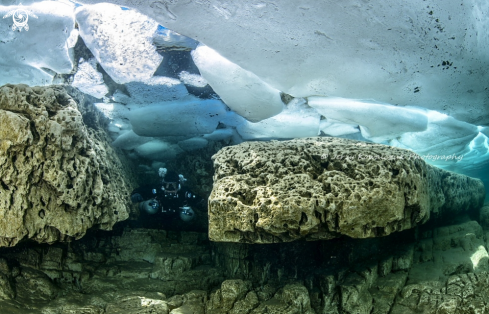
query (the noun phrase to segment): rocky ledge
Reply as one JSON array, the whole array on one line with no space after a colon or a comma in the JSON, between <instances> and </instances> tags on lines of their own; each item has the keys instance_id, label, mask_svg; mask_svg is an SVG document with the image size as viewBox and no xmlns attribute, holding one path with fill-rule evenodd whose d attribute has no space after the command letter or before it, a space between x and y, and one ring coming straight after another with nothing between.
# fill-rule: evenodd
<instances>
[{"instance_id":1,"label":"rocky ledge","mask_svg":"<svg viewBox=\"0 0 489 314\"><path fill-rule=\"evenodd\" d=\"M147 313L176 314L235 314L292 313L303 314L338 313L352 314L479 313L487 313L489 296L489 256L486 249L489 232L468 217L459 217L456 224L433 228L426 225L386 237L366 239L349 239L345 237L328 241L299 241L266 245L209 242L205 233L123 228L111 232L91 231L82 239L68 243L24 245L0 249L0 313L87 314L142 314Z\"/></svg>"},{"instance_id":2,"label":"rocky ledge","mask_svg":"<svg viewBox=\"0 0 489 314\"><path fill-rule=\"evenodd\" d=\"M82 237L88 229L95 226L109 231L116 222L127 219L130 209L128 196L130 189L121 161L109 144L110 140L105 132L100 127L92 109L83 108L60 86L31 88L25 85L4 85L0 90L0 247L15 246L21 239L31 239L41 243L51 243L56 241Z\"/></svg>"},{"instance_id":3,"label":"rocky ledge","mask_svg":"<svg viewBox=\"0 0 489 314\"><path fill-rule=\"evenodd\" d=\"M331 239L344 235L354 238L364 238L384 236L423 224L432 216L442 219L465 212L475 214L482 207L486 190L480 180L440 169L427 164L420 156L406 150L383 145L336 138L321 137L287 141L247 142L236 146L226 147L213 156L215 171L213 189L209 199L209 238L214 241L254 243L267 243L286 242L304 238L308 240Z\"/></svg>"}]
</instances>

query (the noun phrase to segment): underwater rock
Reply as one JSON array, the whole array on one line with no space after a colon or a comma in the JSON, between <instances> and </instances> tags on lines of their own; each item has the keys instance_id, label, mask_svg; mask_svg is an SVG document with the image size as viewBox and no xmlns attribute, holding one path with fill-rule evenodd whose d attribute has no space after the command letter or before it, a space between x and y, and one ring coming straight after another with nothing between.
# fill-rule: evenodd
<instances>
[{"instance_id":1,"label":"underwater rock","mask_svg":"<svg viewBox=\"0 0 489 314\"><path fill-rule=\"evenodd\" d=\"M0 313L122 313L205 314L320 313L484 313L487 309L489 274L482 269L468 269L448 266L454 260L443 255L451 250L466 250L459 256L470 263L473 250L483 237L480 228L473 220L436 228L426 224L417 229L380 238L362 239L350 239L346 237L329 241L299 241L266 245L254 245L235 243L209 243L205 233L127 228L110 232L90 231L88 235L77 241L51 245L30 243L0 250ZM432 254L438 262L435 267L455 270L442 277L436 277L429 265L434 262L420 257ZM182 257L196 254L202 257L189 269L180 268ZM231 259L242 260L227 271L223 266ZM151 276L155 269L170 270L157 278ZM143 253L148 248L156 257L152 262ZM434 243L431 247L425 244L428 240ZM162 259L171 256L179 258Z\"/></svg>"},{"instance_id":2,"label":"underwater rock","mask_svg":"<svg viewBox=\"0 0 489 314\"><path fill-rule=\"evenodd\" d=\"M109 232L90 230L88 235L77 241L50 245L33 243L24 243L14 248L0 248L0 313L24 313L27 308L37 313L139 313L168 313L175 308L205 308L208 292L225 280L218 268L210 267L211 261L210 248L206 233L180 232L146 229L128 229ZM159 259L164 256L173 256L173 265L165 264L172 270L160 278L152 277L156 269L166 270ZM199 256L192 261L191 269L181 269L181 262L186 256ZM23 308L19 311L13 311L8 307L17 305ZM145 249L150 251L147 255L142 254ZM153 260L149 259L152 254Z\"/></svg>"},{"instance_id":3,"label":"underwater rock","mask_svg":"<svg viewBox=\"0 0 489 314\"><path fill-rule=\"evenodd\" d=\"M208 304L207 305L207 311L214 313L228 313L231 309L235 312L240 309L244 312L252 310L259 303L255 293L254 299L249 293L252 287L252 283L248 281L238 280L227 280L222 283L220 288L216 292L212 294ZM251 301L246 308L243 308L243 303L238 301L243 301L245 297Z\"/></svg>"},{"instance_id":4,"label":"underwater rock","mask_svg":"<svg viewBox=\"0 0 489 314\"><path fill-rule=\"evenodd\" d=\"M48 243L82 237L88 229L94 226L109 231L116 222L127 219L130 209L128 195L131 190L122 163L110 145L110 140L105 132L97 126L100 122L85 108L81 108L62 87L29 87L25 85L6 85L0 88L0 191L0 247L15 246L21 239L30 239L42 243Z\"/></svg>"},{"instance_id":5,"label":"underwater rock","mask_svg":"<svg viewBox=\"0 0 489 314\"><path fill-rule=\"evenodd\" d=\"M303 285L299 283L293 283L285 286L276 293L273 298L265 302L263 302L249 314L274 313L291 313L312 314L316 313L311 307L309 295L307 288Z\"/></svg>"},{"instance_id":6,"label":"underwater rock","mask_svg":"<svg viewBox=\"0 0 489 314\"><path fill-rule=\"evenodd\" d=\"M480 211L480 215L479 219L481 226L485 229L489 229L489 205L486 205L482 207Z\"/></svg>"},{"instance_id":7,"label":"underwater rock","mask_svg":"<svg viewBox=\"0 0 489 314\"><path fill-rule=\"evenodd\" d=\"M273 295L267 300L260 300L257 294L252 288L252 283L248 281L238 280L225 280L219 289L212 294L207 305L207 313L223 314L246 313L256 314L265 313L298 313L311 314L316 313L311 307L309 293L306 287L299 283L294 283L286 285Z\"/></svg>"},{"instance_id":8,"label":"underwater rock","mask_svg":"<svg viewBox=\"0 0 489 314\"><path fill-rule=\"evenodd\" d=\"M373 298L368 290L369 286L366 279L356 273L350 273L344 281L340 287L341 291L341 308L345 310L346 313L371 313L373 308L372 304Z\"/></svg>"},{"instance_id":9,"label":"underwater rock","mask_svg":"<svg viewBox=\"0 0 489 314\"><path fill-rule=\"evenodd\" d=\"M213 156L215 170L213 190L209 199L209 235L211 240L227 242L262 243L286 242L304 238L308 240L331 239L344 235L354 238L380 237L415 227L428 221L430 216L445 220L460 213L476 211L482 206L485 195L484 184L479 180L440 169L428 164L411 151L382 145L337 138L320 137L278 142L247 142L236 146L226 147Z\"/></svg>"},{"instance_id":10,"label":"underwater rock","mask_svg":"<svg viewBox=\"0 0 489 314\"><path fill-rule=\"evenodd\" d=\"M10 283L9 279L5 274L1 273L0 274L0 300L11 299L13 299L16 295L11 283Z\"/></svg>"},{"instance_id":11,"label":"underwater rock","mask_svg":"<svg viewBox=\"0 0 489 314\"><path fill-rule=\"evenodd\" d=\"M489 294L487 287L489 283L489 275L486 271L476 274L472 273L452 275L446 282L433 281L429 281L419 284L414 284L405 286L400 293L394 305L389 313L395 314L416 313L485 313L488 309L486 301Z\"/></svg>"},{"instance_id":12,"label":"underwater rock","mask_svg":"<svg viewBox=\"0 0 489 314\"><path fill-rule=\"evenodd\" d=\"M108 304L104 312L108 314L110 313L117 314L115 313L140 314L144 314L157 313L168 314L169 310L168 305L164 301L156 299L157 300L134 295L132 296L122 297L112 304Z\"/></svg>"},{"instance_id":13,"label":"underwater rock","mask_svg":"<svg viewBox=\"0 0 489 314\"><path fill-rule=\"evenodd\" d=\"M407 284L415 284L430 281L445 281L450 276L463 273L480 273L489 271L489 255L486 249L484 241L484 232L480 225L475 221L468 220L456 224L440 227L420 233L420 239L416 246L413 258L413 265L409 269L409 279Z\"/></svg>"},{"instance_id":14,"label":"underwater rock","mask_svg":"<svg viewBox=\"0 0 489 314\"><path fill-rule=\"evenodd\" d=\"M390 310L395 301L397 295L404 285L406 281L407 277L407 272L400 271L398 272L390 273L383 277L379 277L371 286L369 291L373 299L374 309L374 313L389 313Z\"/></svg>"},{"instance_id":15,"label":"underwater rock","mask_svg":"<svg viewBox=\"0 0 489 314\"><path fill-rule=\"evenodd\" d=\"M169 314L187 314L185 313L194 314L206 314L205 307L205 303L207 300L207 292L200 290L193 290L181 296L177 296L178 299L180 299L183 305L179 306L179 307L172 310Z\"/></svg>"},{"instance_id":16,"label":"underwater rock","mask_svg":"<svg viewBox=\"0 0 489 314\"><path fill-rule=\"evenodd\" d=\"M56 298L60 290L57 287L44 272L34 269L28 267L24 267L21 272L20 275L15 278L15 285L17 293L17 299L29 300L33 302L49 301Z\"/></svg>"}]
</instances>

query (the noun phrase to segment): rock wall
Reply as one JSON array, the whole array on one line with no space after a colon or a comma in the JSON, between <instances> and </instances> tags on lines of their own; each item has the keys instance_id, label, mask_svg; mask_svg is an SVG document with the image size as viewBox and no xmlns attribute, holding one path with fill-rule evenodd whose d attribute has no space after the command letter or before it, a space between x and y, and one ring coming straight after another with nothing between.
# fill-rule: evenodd
<instances>
[{"instance_id":1,"label":"rock wall","mask_svg":"<svg viewBox=\"0 0 489 314\"><path fill-rule=\"evenodd\" d=\"M127 171L110 145L107 135L100 127L100 122L90 109L79 107L63 87L29 87L25 85L6 85L0 88L0 246L13 246L23 239L30 239L42 243L48 243L82 237L88 229L95 226L109 231L116 222L127 219L130 209L128 196L131 189Z\"/></svg>"},{"instance_id":2,"label":"rock wall","mask_svg":"<svg viewBox=\"0 0 489 314\"><path fill-rule=\"evenodd\" d=\"M213 190L209 199L209 237L214 241L260 243L291 241L303 238L310 240L329 239L344 235L354 238L377 237L412 228L427 221L431 216L448 217L456 213L478 210L483 204L485 190L481 181L476 179L435 168L410 151L377 144L334 138L321 137L278 142L247 142L236 146L226 147L213 156L215 170Z\"/></svg>"},{"instance_id":3,"label":"rock wall","mask_svg":"<svg viewBox=\"0 0 489 314\"><path fill-rule=\"evenodd\" d=\"M334 313L350 298L356 294L350 281L343 282L344 278L355 274L345 262L349 259L362 275L370 274L371 279L358 282L362 291L367 291L375 278L371 268L365 269L365 264L376 264L382 255L378 253L394 240L389 238L369 239L362 243L347 240L339 243L332 241L300 242L275 244L270 247L231 243L210 243L205 233L142 229L118 228L113 232L90 231L86 237L69 243L57 243L53 245L20 245L15 248L0 249L0 311L11 313L41 312L46 313L167 313L213 313L217 314L248 313L320 313L321 305L327 313ZM412 261L412 254L401 254L391 251L390 260L391 267L378 268L385 274L395 271L403 271L412 263L405 261L407 255ZM362 306L372 308L372 297L365 299L371 303L363 304L356 298L349 307ZM336 258L331 258L332 252L341 247L345 253L336 252ZM340 299L340 290L343 286L352 292L341 292L344 296ZM403 264L404 268L392 267L392 263ZM397 238L398 249L404 244Z\"/></svg>"},{"instance_id":4,"label":"rock wall","mask_svg":"<svg viewBox=\"0 0 489 314\"><path fill-rule=\"evenodd\" d=\"M0 312L4 313L159 313L230 314L295 313L299 314L344 313L484 313L488 311L489 258L486 249L488 232L476 222L464 217L455 224L434 228L423 226L386 237L363 239L351 239L344 237L327 241L298 241L265 245L210 242L205 233L143 229L119 228L112 232L92 231L82 239L68 243L25 245L0 249Z\"/></svg>"},{"instance_id":5,"label":"rock wall","mask_svg":"<svg viewBox=\"0 0 489 314\"><path fill-rule=\"evenodd\" d=\"M77 241L66 243L27 245L22 244L14 248L4 248L0 250L0 312L5 313L55 313L166 313L192 299L192 295L206 298L207 291L220 284L224 279L220 271L210 266L211 262L210 246L205 233L183 232L169 232L162 230L136 229L122 229L117 228L116 232L89 231L88 235Z\"/></svg>"}]
</instances>

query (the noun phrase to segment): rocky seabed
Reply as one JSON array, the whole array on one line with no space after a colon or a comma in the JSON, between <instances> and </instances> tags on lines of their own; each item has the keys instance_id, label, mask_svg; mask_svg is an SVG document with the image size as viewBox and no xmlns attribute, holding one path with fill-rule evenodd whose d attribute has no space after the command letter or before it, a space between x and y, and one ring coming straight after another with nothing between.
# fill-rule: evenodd
<instances>
[{"instance_id":1,"label":"rocky seabed","mask_svg":"<svg viewBox=\"0 0 489 314\"><path fill-rule=\"evenodd\" d=\"M79 240L69 243L26 245L3 249L0 260L0 313L196 313L249 313L435 313L487 313L489 309L489 264L487 251L489 230L484 230L478 222L466 219L456 224L434 228L420 228L384 238L354 240L344 238L327 241L299 242L263 245L231 243L210 243L206 233L124 228L110 232L96 231Z\"/></svg>"}]
</instances>

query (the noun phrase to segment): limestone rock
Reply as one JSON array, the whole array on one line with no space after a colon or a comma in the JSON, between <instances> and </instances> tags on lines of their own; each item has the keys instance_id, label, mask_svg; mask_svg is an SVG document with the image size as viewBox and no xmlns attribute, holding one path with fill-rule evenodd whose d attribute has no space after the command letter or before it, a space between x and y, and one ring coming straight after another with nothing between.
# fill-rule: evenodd
<instances>
[{"instance_id":1,"label":"limestone rock","mask_svg":"<svg viewBox=\"0 0 489 314\"><path fill-rule=\"evenodd\" d=\"M480 223L483 228L487 230L489 230L489 205L486 205L482 207L480 211Z\"/></svg>"},{"instance_id":2,"label":"limestone rock","mask_svg":"<svg viewBox=\"0 0 489 314\"><path fill-rule=\"evenodd\" d=\"M307 314L315 314L315 311L311 307L308 290L301 284L295 283L293 284L288 284L278 291L273 298L267 301L263 302L249 314L274 313Z\"/></svg>"},{"instance_id":3,"label":"limestone rock","mask_svg":"<svg viewBox=\"0 0 489 314\"><path fill-rule=\"evenodd\" d=\"M299 241L266 245L253 245L237 243L209 243L204 234L128 228L111 232L93 232L78 241L49 245L32 243L12 248L3 248L0 263L0 313L21 313L28 312L56 314L75 313L94 313L232 314L295 313L299 314L328 313L334 314L345 313L401 314L408 313L486 313L489 309L487 303L489 296L489 273L481 269L454 266L456 254L470 262L475 249L483 246L483 231L477 223L471 220L435 229L426 224L414 230L379 238L365 239L351 239L344 237L330 241ZM203 257L190 269L179 268L182 264L158 278L149 276L156 269L171 270L159 262L166 260L176 261L197 252ZM161 243L153 259L148 259L142 249L157 250L151 243ZM433 267L416 272L434 260L440 260ZM449 270L444 277L437 276L436 269ZM236 259L227 270L219 264ZM204 254L211 254L214 258L203 258ZM320 253L307 256L306 251ZM222 258L223 253L229 255L229 259ZM98 256L97 260L84 258ZM452 250L456 253L443 256ZM229 272L224 276L218 272Z\"/></svg>"},{"instance_id":4,"label":"limestone rock","mask_svg":"<svg viewBox=\"0 0 489 314\"><path fill-rule=\"evenodd\" d=\"M365 279L358 274L352 272L346 279L344 283L340 286L341 290L341 308L347 313L357 313L366 314L372 312L373 304L372 306L373 299L369 290L369 286Z\"/></svg>"},{"instance_id":5,"label":"limestone rock","mask_svg":"<svg viewBox=\"0 0 489 314\"><path fill-rule=\"evenodd\" d=\"M378 314L383 313L388 314L394 302L396 296L405 284L407 277L407 272L399 271L400 272L391 273L384 277L379 277L370 289L370 293L373 299L374 309L373 313Z\"/></svg>"},{"instance_id":6,"label":"limestone rock","mask_svg":"<svg viewBox=\"0 0 489 314\"><path fill-rule=\"evenodd\" d=\"M392 265L392 269L393 271L404 270L408 270L412 267L413 261L414 250L414 246L410 245L398 256L396 256L393 260Z\"/></svg>"},{"instance_id":7,"label":"limestone rock","mask_svg":"<svg viewBox=\"0 0 489 314\"><path fill-rule=\"evenodd\" d=\"M125 313L130 314L148 314L154 313L169 314L169 308L165 301L160 300L156 300L138 296L128 296L121 299L114 303L109 304L104 312L107 314Z\"/></svg>"},{"instance_id":8,"label":"limestone rock","mask_svg":"<svg viewBox=\"0 0 489 314\"><path fill-rule=\"evenodd\" d=\"M245 300L245 296L248 297L248 293L251 289L251 282L247 281L239 280L226 280L221 284L221 288L216 291L212 296L207 307L207 312L218 313L228 313L232 308L234 312L237 312L239 307L242 310L244 310L242 302L238 303L236 302ZM255 307L248 305L248 311ZM255 306L257 305L258 301L256 298ZM250 294L250 298L253 299L251 295Z\"/></svg>"},{"instance_id":9,"label":"limestone rock","mask_svg":"<svg viewBox=\"0 0 489 314\"><path fill-rule=\"evenodd\" d=\"M213 156L215 170L213 190L209 199L209 237L215 241L265 243L291 241L303 238L308 240L329 239L345 235L355 238L377 237L412 228L426 222L431 216L444 217L457 213L477 210L482 206L485 190L481 181L430 166L410 151L382 145L335 138L320 137L278 142L247 142L236 146L226 147Z\"/></svg>"},{"instance_id":10,"label":"limestone rock","mask_svg":"<svg viewBox=\"0 0 489 314\"><path fill-rule=\"evenodd\" d=\"M236 302L233 307L229 312L231 314L237 314L248 313L254 308L258 306L259 302L257 294L253 291L249 291L246 295L244 299L236 301Z\"/></svg>"},{"instance_id":11,"label":"limestone rock","mask_svg":"<svg viewBox=\"0 0 489 314\"><path fill-rule=\"evenodd\" d=\"M426 281L445 281L450 276L465 273L476 273L487 272L489 269L489 256L485 247L483 231L480 225L474 221L467 221L453 225L436 228L433 231L425 232L416 247L412 266L409 270L409 277L408 284L422 283Z\"/></svg>"},{"instance_id":12,"label":"limestone rock","mask_svg":"<svg viewBox=\"0 0 489 314\"><path fill-rule=\"evenodd\" d=\"M173 309L169 314L205 314L205 304L207 300L207 292L202 290L193 290L181 296L179 296L181 301L182 305L177 308Z\"/></svg>"},{"instance_id":13,"label":"limestone rock","mask_svg":"<svg viewBox=\"0 0 489 314\"><path fill-rule=\"evenodd\" d=\"M162 254L161 253L156 256L151 274L151 278L156 278L169 280L179 276L183 273L194 268L197 263L199 259L199 255L190 253L184 254L171 254L166 253Z\"/></svg>"},{"instance_id":14,"label":"limestone rock","mask_svg":"<svg viewBox=\"0 0 489 314\"><path fill-rule=\"evenodd\" d=\"M398 295L389 313L395 314L406 313L483 313L488 310L484 302L489 296L487 285L489 279L487 271L489 257L484 246L483 231L480 225L476 221L465 220L452 225L429 229L425 226L421 227L426 230L419 235L420 239L416 245L413 264L408 271L408 279Z\"/></svg>"},{"instance_id":15,"label":"limestone rock","mask_svg":"<svg viewBox=\"0 0 489 314\"><path fill-rule=\"evenodd\" d=\"M390 313L394 314L417 313L485 313L489 308L486 303L489 296L489 289L487 288L489 283L489 275L486 271L478 274L471 273L451 276L446 283L438 282L427 282L419 284L412 284L404 287L398 297Z\"/></svg>"},{"instance_id":16,"label":"limestone rock","mask_svg":"<svg viewBox=\"0 0 489 314\"><path fill-rule=\"evenodd\" d=\"M21 299L28 300L35 302L51 300L55 298L58 294L59 290L52 280L44 273L38 270L33 269L25 267L21 271L20 275L15 278L15 285L17 293L17 299Z\"/></svg>"},{"instance_id":17,"label":"limestone rock","mask_svg":"<svg viewBox=\"0 0 489 314\"><path fill-rule=\"evenodd\" d=\"M128 219L129 206L128 195L131 190L120 161L110 145L106 132L86 125L94 122L81 114L77 104L62 87L28 87L24 85L4 85L0 91L0 246L13 246L23 239L30 239L43 243L82 237L92 225L109 231L116 222Z\"/></svg>"},{"instance_id":18,"label":"limestone rock","mask_svg":"<svg viewBox=\"0 0 489 314\"><path fill-rule=\"evenodd\" d=\"M227 280L222 283L221 288L214 292L207 303L207 313L220 314L245 314L280 313L313 314L316 312L312 309L308 290L304 285L297 283L288 284L277 291L269 286L261 286L262 291L257 292L252 289L252 285L250 281L236 280Z\"/></svg>"},{"instance_id":19,"label":"limestone rock","mask_svg":"<svg viewBox=\"0 0 489 314\"><path fill-rule=\"evenodd\" d=\"M114 237L112 240L113 245L117 248L119 254L114 257L118 261L145 261L150 263L154 263L155 257L163 248L161 247L170 246L166 231L162 230L125 229L120 237ZM137 246L133 245L138 242Z\"/></svg>"},{"instance_id":20,"label":"limestone rock","mask_svg":"<svg viewBox=\"0 0 489 314\"><path fill-rule=\"evenodd\" d=\"M1 273L0 274L0 300L9 299L13 299L15 296L15 292L9 279L5 274Z\"/></svg>"}]
</instances>

